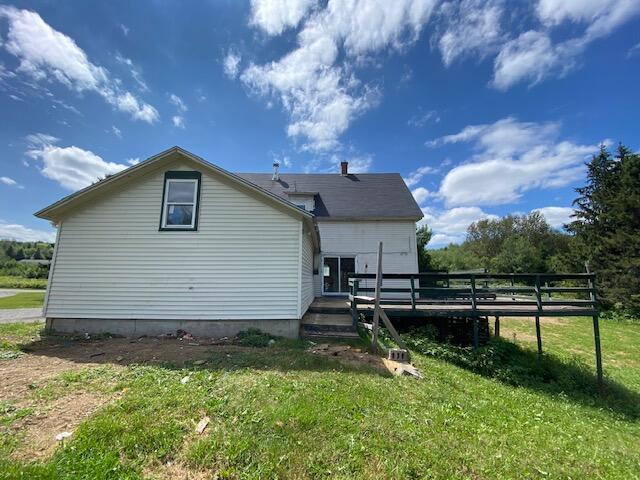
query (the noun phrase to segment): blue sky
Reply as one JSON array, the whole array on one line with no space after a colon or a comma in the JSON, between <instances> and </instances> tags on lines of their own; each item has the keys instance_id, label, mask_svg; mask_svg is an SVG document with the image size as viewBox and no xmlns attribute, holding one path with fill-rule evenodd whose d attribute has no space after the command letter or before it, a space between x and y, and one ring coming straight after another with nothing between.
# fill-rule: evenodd
<instances>
[{"instance_id":1,"label":"blue sky","mask_svg":"<svg viewBox=\"0 0 640 480\"><path fill-rule=\"evenodd\" d=\"M584 164L601 142L640 147L637 113L640 107L640 2L636 0L540 0L536 2L403 0L387 1L254 0L248 1L171 2L87 1L0 3L0 237L25 240L52 239L53 227L32 216L33 212L109 173L115 172L176 144L230 171L269 171L274 158L281 162L283 172L337 172L339 161L348 160L353 171L400 172L425 212L425 221L434 231L433 247L463 240L467 225L480 218L541 210L554 226L567 220L575 188L584 182Z\"/></svg>"}]
</instances>

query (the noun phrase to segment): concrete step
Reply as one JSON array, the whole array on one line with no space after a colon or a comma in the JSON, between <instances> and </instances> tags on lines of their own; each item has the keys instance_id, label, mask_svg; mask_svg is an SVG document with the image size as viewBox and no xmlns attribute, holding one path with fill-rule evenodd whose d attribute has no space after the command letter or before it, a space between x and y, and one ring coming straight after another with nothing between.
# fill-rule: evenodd
<instances>
[{"instance_id":1,"label":"concrete step","mask_svg":"<svg viewBox=\"0 0 640 480\"><path fill-rule=\"evenodd\" d=\"M350 314L351 311L349 307L345 306L325 306L323 305L319 306L315 306L311 305L308 310L309 313L326 314Z\"/></svg>"},{"instance_id":2,"label":"concrete step","mask_svg":"<svg viewBox=\"0 0 640 480\"><path fill-rule=\"evenodd\" d=\"M303 330L301 333L301 337L307 339L312 339L335 338L356 339L360 337L357 332L331 332L327 331L323 332L312 332Z\"/></svg>"},{"instance_id":3,"label":"concrete step","mask_svg":"<svg viewBox=\"0 0 640 480\"><path fill-rule=\"evenodd\" d=\"M307 312L303 318L301 324L301 336L306 337L333 337L354 338L358 336L354 326L350 315L344 314L331 314Z\"/></svg>"},{"instance_id":4,"label":"concrete step","mask_svg":"<svg viewBox=\"0 0 640 480\"><path fill-rule=\"evenodd\" d=\"M343 325L352 326L353 323L351 315L347 314L324 313L308 312L304 316L301 323L304 325Z\"/></svg>"}]
</instances>

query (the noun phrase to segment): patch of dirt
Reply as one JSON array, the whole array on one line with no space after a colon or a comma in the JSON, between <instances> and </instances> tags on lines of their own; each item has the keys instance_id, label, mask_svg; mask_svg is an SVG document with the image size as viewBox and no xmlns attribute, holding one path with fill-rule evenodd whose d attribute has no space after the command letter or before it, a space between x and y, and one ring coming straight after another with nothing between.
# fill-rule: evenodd
<instances>
[{"instance_id":1,"label":"patch of dirt","mask_svg":"<svg viewBox=\"0 0 640 480\"><path fill-rule=\"evenodd\" d=\"M564 318L560 317L541 317L540 319L541 325L563 325L568 323ZM525 320L535 324L535 316L529 317L500 317L501 320Z\"/></svg>"},{"instance_id":2,"label":"patch of dirt","mask_svg":"<svg viewBox=\"0 0 640 480\"><path fill-rule=\"evenodd\" d=\"M47 380L56 376L61 373L71 371L80 370L86 368L86 364L78 364L69 359L61 358L53 358L48 356L29 354L13 359L4 361L0 361L0 378L2 378L2 382L0 382L0 400L6 401L21 398L30 390L30 386Z\"/></svg>"},{"instance_id":3,"label":"patch of dirt","mask_svg":"<svg viewBox=\"0 0 640 480\"><path fill-rule=\"evenodd\" d=\"M177 461L175 462L167 462L166 464L154 465L145 469L144 476L152 479L165 480L202 480L216 478L212 471L200 470L194 470L182 463Z\"/></svg>"},{"instance_id":4,"label":"patch of dirt","mask_svg":"<svg viewBox=\"0 0 640 480\"><path fill-rule=\"evenodd\" d=\"M363 351L359 348L353 348L347 345L339 345L321 344L306 350L311 354L324 356L334 358L345 364L352 366L367 366L384 373L390 373L380 356Z\"/></svg>"},{"instance_id":5,"label":"patch of dirt","mask_svg":"<svg viewBox=\"0 0 640 480\"><path fill-rule=\"evenodd\" d=\"M506 330L502 332L502 336L510 341L514 341L514 332L515 334L515 341L537 342L537 337L534 335L526 333L509 331L510 330Z\"/></svg>"},{"instance_id":6,"label":"patch of dirt","mask_svg":"<svg viewBox=\"0 0 640 480\"><path fill-rule=\"evenodd\" d=\"M21 447L12 454L15 458L24 460L41 459L51 455L59 442L55 437L62 432L72 432L85 419L109 401L109 397L101 396L88 392L76 392L58 399L40 410L15 423L12 428L24 434L24 441Z\"/></svg>"},{"instance_id":7,"label":"patch of dirt","mask_svg":"<svg viewBox=\"0 0 640 480\"><path fill-rule=\"evenodd\" d=\"M66 337L51 337L32 343L25 348L26 354L14 359L0 361L0 401L9 401L23 398L33 386L44 382L64 372L76 371L94 367L104 364L122 365L152 363L171 363L180 366L187 363L200 362L204 363L215 351L220 352L220 345L224 345L224 352L245 351L252 348L231 345L228 343L211 340L182 340L175 338L142 337L138 339L122 338L111 338L92 340L82 340Z\"/></svg>"}]
</instances>

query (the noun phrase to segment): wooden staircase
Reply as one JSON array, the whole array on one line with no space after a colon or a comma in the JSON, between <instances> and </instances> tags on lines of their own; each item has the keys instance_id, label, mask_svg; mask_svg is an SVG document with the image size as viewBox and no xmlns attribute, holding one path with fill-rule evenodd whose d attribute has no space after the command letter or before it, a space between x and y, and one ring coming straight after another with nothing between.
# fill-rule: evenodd
<instances>
[{"instance_id":1,"label":"wooden staircase","mask_svg":"<svg viewBox=\"0 0 640 480\"><path fill-rule=\"evenodd\" d=\"M301 321L300 336L307 339L320 338L358 338L359 336L355 329L349 307L346 302L327 301L323 303L322 299L317 299L309 308Z\"/></svg>"}]
</instances>

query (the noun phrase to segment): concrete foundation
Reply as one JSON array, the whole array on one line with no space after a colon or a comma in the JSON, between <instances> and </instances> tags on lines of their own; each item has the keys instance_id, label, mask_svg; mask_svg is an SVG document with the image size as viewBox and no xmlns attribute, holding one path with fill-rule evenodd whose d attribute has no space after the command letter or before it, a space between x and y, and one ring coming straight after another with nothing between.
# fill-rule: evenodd
<instances>
[{"instance_id":1,"label":"concrete foundation","mask_svg":"<svg viewBox=\"0 0 640 480\"><path fill-rule=\"evenodd\" d=\"M181 329L190 333L195 336L220 338L235 336L238 332L252 328L256 328L266 333L287 338L299 338L300 320L296 319L252 320L155 320L133 319L88 319L46 318L46 330L56 333L108 333L130 337L134 337L146 335L153 336L170 333L175 334L176 330Z\"/></svg>"}]
</instances>

